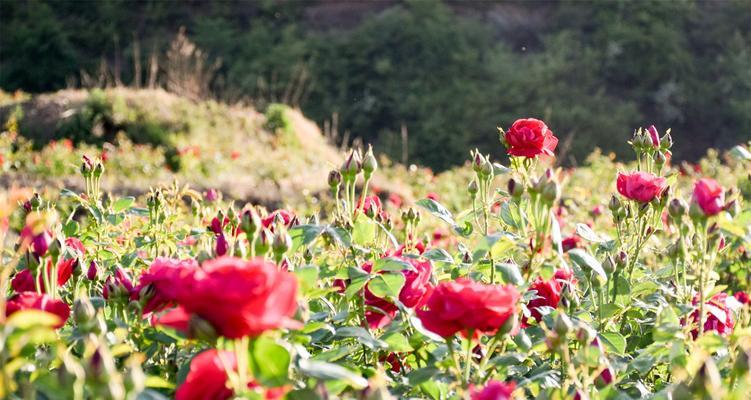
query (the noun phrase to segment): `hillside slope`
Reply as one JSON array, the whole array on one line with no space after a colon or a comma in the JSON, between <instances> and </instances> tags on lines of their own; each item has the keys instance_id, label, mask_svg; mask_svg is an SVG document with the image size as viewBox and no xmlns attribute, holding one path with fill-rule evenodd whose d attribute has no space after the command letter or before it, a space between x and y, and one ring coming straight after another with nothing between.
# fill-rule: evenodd
<instances>
[{"instance_id":1,"label":"hillside slope","mask_svg":"<svg viewBox=\"0 0 751 400\"><path fill-rule=\"evenodd\" d=\"M114 173L105 174L105 189L120 192L135 192L151 185L168 183L175 179L198 189L217 188L233 198L267 202L284 202L303 193L313 193L325 189L327 172L340 158L336 149L328 144L318 127L296 110L279 105L270 106L264 115L251 107L231 106L213 101L192 102L160 90L135 90L119 88L102 91L67 90L6 103L0 109L0 116L4 122L16 115L20 138L14 139L7 131L3 136L3 184L9 186L15 183L30 185L40 181L59 187L74 185L81 180L76 173L82 155L106 156L107 169ZM12 151L11 147L28 148L33 144L37 151Z\"/></svg>"}]
</instances>

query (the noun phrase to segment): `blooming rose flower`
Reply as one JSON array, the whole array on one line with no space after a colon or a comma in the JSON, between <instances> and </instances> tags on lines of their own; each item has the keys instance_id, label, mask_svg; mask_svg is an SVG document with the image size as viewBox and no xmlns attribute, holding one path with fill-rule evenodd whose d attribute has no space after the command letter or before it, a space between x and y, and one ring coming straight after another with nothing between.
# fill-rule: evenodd
<instances>
[{"instance_id":1,"label":"blooming rose flower","mask_svg":"<svg viewBox=\"0 0 751 400\"><path fill-rule=\"evenodd\" d=\"M554 156L553 152L557 145L558 139L542 120L531 118L516 120L506 133L504 137L506 142L508 154L514 156L521 156L529 158L533 158L541 155Z\"/></svg>"},{"instance_id":2,"label":"blooming rose flower","mask_svg":"<svg viewBox=\"0 0 751 400\"><path fill-rule=\"evenodd\" d=\"M66 245L71 252L76 255L73 257L63 257L58 261L57 268L57 286L62 287L70 278L81 257L85 254L85 249L81 241L76 238L67 238L65 241ZM11 287L18 293L29 291L36 291L36 285L34 279L34 274L31 270L25 269L16 274L11 283ZM41 273L38 278L39 287L42 293L45 293L44 277ZM46 271L48 279L52 277L52 267L51 260L48 260Z\"/></svg>"},{"instance_id":3,"label":"blooming rose flower","mask_svg":"<svg viewBox=\"0 0 751 400\"><path fill-rule=\"evenodd\" d=\"M454 281L442 282L435 289L427 301L425 309L418 310L417 314L425 328L443 337L449 337L461 331L466 337L471 329L476 333L493 334L504 325L509 318L514 318L520 294L514 286L487 285L464 278L460 278Z\"/></svg>"},{"instance_id":4,"label":"blooming rose flower","mask_svg":"<svg viewBox=\"0 0 751 400\"><path fill-rule=\"evenodd\" d=\"M255 337L269 329L297 327L299 324L291 318L297 309L297 281L292 274L278 270L275 264L259 259L249 261L231 257L220 257L203 263L202 268L194 274L194 278L181 283L177 301L188 313L195 314L212 324L219 335L229 338L237 338L247 336Z\"/></svg>"},{"instance_id":5,"label":"blooming rose flower","mask_svg":"<svg viewBox=\"0 0 751 400\"><path fill-rule=\"evenodd\" d=\"M629 199L642 203L646 203L661 195L666 188L666 180L646 172L633 172L629 173L619 173L617 179L617 189L620 194Z\"/></svg>"},{"instance_id":6,"label":"blooming rose flower","mask_svg":"<svg viewBox=\"0 0 751 400\"><path fill-rule=\"evenodd\" d=\"M68 305L60 299L53 299L46 294L41 294L34 292L24 292L15 295L8 299L6 306L6 316L10 316L16 312L23 310L34 309L44 311L56 315L60 321L54 326L56 329L62 327L67 320L70 314L70 309Z\"/></svg>"},{"instance_id":7,"label":"blooming rose flower","mask_svg":"<svg viewBox=\"0 0 751 400\"><path fill-rule=\"evenodd\" d=\"M733 316L733 312L728 306L727 300L729 296L725 293L717 293L705 302L704 307L704 311L706 315L704 319L704 333L713 330L722 336L726 336L733 332L735 322ZM699 318L699 306L698 308L699 298L697 294L692 302L696 309L690 316L690 323L694 325L698 324ZM698 327L690 332L695 339L698 335Z\"/></svg>"},{"instance_id":8,"label":"blooming rose flower","mask_svg":"<svg viewBox=\"0 0 751 400\"><path fill-rule=\"evenodd\" d=\"M695 184L693 192L692 200L697 203L706 216L714 216L724 209L724 192L722 187L713 179L703 178L705 179L699 179Z\"/></svg>"},{"instance_id":9,"label":"blooming rose flower","mask_svg":"<svg viewBox=\"0 0 751 400\"><path fill-rule=\"evenodd\" d=\"M219 351L215 349L209 349L195 356L191 361L190 368L185 380L176 391L175 400L225 400L230 398L235 394L228 381L227 368L236 373L238 368L237 360L234 353L230 351ZM256 383L251 381L247 386L257 392L262 391L262 398L269 400L280 399L284 394L284 388L264 390Z\"/></svg>"},{"instance_id":10,"label":"blooming rose flower","mask_svg":"<svg viewBox=\"0 0 751 400\"><path fill-rule=\"evenodd\" d=\"M533 318L538 322L542 319L542 315L540 308L545 306L553 308L557 308L560 302L562 291L564 285L574 285L576 280L573 277L573 271L562 268L556 271L553 278L549 280L544 280L540 277L537 277L528 290L535 290L537 297L529 301L527 306Z\"/></svg>"},{"instance_id":11,"label":"blooming rose flower","mask_svg":"<svg viewBox=\"0 0 751 400\"><path fill-rule=\"evenodd\" d=\"M139 280L139 283L135 290L141 296L145 296L146 303L143 308L144 314L154 311L160 311L176 301L179 290L181 284L192 278L198 268L196 261L192 259L179 260L161 257L155 259L147 270L143 272Z\"/></svg>"},{"instance_id":12,"label":"blooming rose flower","mask_svg":"<svg viewBox=\"0 0 751 400\"><path fill-rule=\"evenodd\" d=\"M470 400L507 400L512 398L512 394L516 387L515 382L511 382L507 383L495 380L490 380L482 389L470 388Z\"/></svg>"},{"instance_id":13,"label":"blooming rose flower","mask_svg":"<svg viewBox=\"0 0 751 400\"><path fill-rule=\"evenodd\" d=\"M742 291L739 291L734 294L734 296L738 302L744 305L750 304L751 303L751 299L748 294Z\"/></svg>"},{"instance_id":14,"label":"blooming rose flower","mask_svg":"<svg viewBox=\"0 0 751 400\"><path fill-rule=\"evenodd\" d=\"M401 260L409 263L414 267L414 271L410 270L403 270L402 273L405 277L405 283L399 294L399 300L405 307L412 308L418 307L423 304L433 289L430 279L432 272L432 266L429 260L420 260L412 258L401 258ZM372 294L366 285L365 292L365 304L376 309L369 309L365 311L365 316L371 328L375 329L384 327L392 321L398 310L397 306L389 301L378 297ZM372 267L372 263L366 263L362 268L370 273Z\"/></svg>"},{"instance_id":15,"label":"blooming rose flower","mask_svg":"<svg viewBox=\"0 0 751 400\"><path fill-rule=\"evenodd\" d=\"M562 249L565 253L572 249L579 247L580 241L581 241L579 237L577 236L571 236L562 240Z\"/></svg>"}]
</instances>

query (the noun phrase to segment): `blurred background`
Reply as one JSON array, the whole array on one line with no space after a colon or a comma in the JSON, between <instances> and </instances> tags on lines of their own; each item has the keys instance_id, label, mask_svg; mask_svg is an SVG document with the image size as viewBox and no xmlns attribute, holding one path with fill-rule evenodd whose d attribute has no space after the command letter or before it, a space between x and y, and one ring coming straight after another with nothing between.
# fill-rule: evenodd
<instances>
[{"instance_id":1,"label":"blurred background","mask_svg":"<svg viewBox=\"0 0 751 400\"><path fill-rule=\"evenodd\" d=\"M276 102L299 108L339 144L370 143L396 161L421 164L440 171L464 161L474 146L497 157L503 154L496 126L507 128L516 118L529 117L543 118L560 139L560 161L576 166L597 146L625 158L632 157L625 142L637 127L655 124L661 132L672 127L675 159L693 160L705 154L708 147L728 148L751 137L751 1L420 1L416 0L348 1L5 1L0 2L0 86L4 92L44 93L66 88L157 87L193 100L214 99L225 103L247 103L263 113Z\"/></svg>"}]
</instances>

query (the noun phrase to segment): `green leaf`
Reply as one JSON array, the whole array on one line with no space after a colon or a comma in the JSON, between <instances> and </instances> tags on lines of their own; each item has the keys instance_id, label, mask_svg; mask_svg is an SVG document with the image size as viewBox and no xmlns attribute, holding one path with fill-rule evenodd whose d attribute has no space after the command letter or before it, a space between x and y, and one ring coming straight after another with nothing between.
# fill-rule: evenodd
<instances>
[{"instance_id":1,"label":"green leaf","mask_svg":"<svg viewBox=\"0 0 751 400\"><path fill-rule=\"evenodd\" d=\"M75 237L79 229L79 225L75 220L71 220L69 221L63 225L63 233L64 233L66 237Z\"/></svg>"},{"instance_id":2,"label":"green leaf","mask_svg":"<svg viewBox=\"0 0 751 400\"><path fill-rule=\"evenodd\" d=\"M599 335L607 349L611 352L620 355L624 355L625 353L627 343L625 338L619 333L615 332L604 332Z\"/></svg>"},{"instance_id":3,"label":"green leaf","mask_svg":"<svg viewBox=\"0 0 751 400\"><path fill-rule=\"evenodd\" d=\"M416 202L417 205L424 208L434 216L453 226L457 225L451 212L442 205L434 200L425 198L427 199L422 199Z\"/></svg>"},{"instance_id":4,"label":"green leaf","mask_svg":"<svg viewBox=\"0 0 751 400\"><path fill-rule=\"evenodd\" d=\"M161 377L155 376L147 376L145 382L145 386L151 388L158 388L173 389L175 386L175 384Z\"/></svg>"},{"instance_id":5,"label":"green leaf","mask_svg":"<svg viewBox=\"0 0 751 400\"><path fill-rule=\"evenodd\" d=\"M389 350L396 352L410 352L414 350L412 346L409 344L409 340L403 335L397 332L390 332L380 337L380 341L381 340L388 344Z\"/></svg>"},{"instance_id":6,"label":"green leaf","mask_svg":"<svg viewBox=\"0 0 751 400\"><path fill-rule=\"evenodd\" d=\"M362 389L368 386L368 381L361 376L339 365L325 362L315 361L308 359L300 359L298 364L300 372L304 375L322 380L338 380L343 382L356 389Z\"/></svg>"},{"instance_id":7,"label":"green leaf","mask_svg":"<svg viewBox=\"0 0 751 400\"><path fill-rule=\"evenodd\" d=\"M385 271L400 272L404 270L414 271L415 269L410 263L405 261L401 259L390 257L377 259L373 264L372 273L374 274L378 272Z\"/></svg>"},{"instance_id":8,"label":"green leaf","mask_svg":"<svg viewBox=\"0 0 751 400\"><path fill-rule=\"evenodd\" d=\"M587 267L599 275L603 282L607 281L607 275L604 271L600 262L598 261L591 255L583 249L571 249L568 253L572 261L578 265L581 268Z\"/></svg>"},{"instance_id":9,"label":"green leaf","mask_svg":"<svg viewBox=\"0 0 751 400\"><path fill-rule=\"evenodd\" d=\"M441 262L450 264L454 264L454 259L446 250L439 248L434 248L425 252L422 256L435 262Z\"/></svg>"},{"instance_id":10,"label":"green leaf","mask_svg":"<svg viewBox=\"0 0 751 400\"><path fill-rule=\"evenodd\" d=\"M499 272L503 283L512 284L518 286L524 284L524 280L519 269L518 265L511 263L500 263L495 265L495 269Z\"/></svg>"},{"instance_id":11,"label":"green leaf","mask_svg":"<svg viewBox=\"0 0 751 400\"><path fill-rule=\"evenodd\" d=\"M365 245L373 242L375 239L377 227L375 222L369 218L358 218L353 228L352 237L353 242L361 245Z\"/></svg>"},{"instance_id":12,"label":"green leaf","mask_svg":"<svg viewBox=\"0 0 751 400\"><path fill-rule=\"evenodd\" d=\"M405 283L406 279L402 273L385 273L377 276L370 281L367 288L377 297L384 298L398 298L400 292Z\"/></svg>"},{"instance_id":13,"label":"green leaf","mask_svg":"<svg viewBox=\"0 0 751 400\"><path fill-rule=\"evenodd\" d=\"M250 348L250 367L253 372L253 376L264 386L269 387L276 387L284 385L288 379L288 371L291 358L289 353L286 348L278 344L273 340L261 337L252 341Z\"/></svg>"},{"instance_id":14,"label":"green leaf","mask_svg":"<svg viewBox=\"0 0 751 400\"><path fill-rule=\"evenodd\" d=\"M373 350L374 349L378 349L387 348L388 344L383 341L375 338L365 329L360 327L345 326L337 329L335 337L342 338L356 338L362 344Z\"/></svg>"},{"instance_id":15,"label":"green leaf","mask_svg":"<svg viewBox=\"0 0 751 400\"><path fill-rule=\"evenodd\" d=\"M596 243L606 243L609 239L601 237L597 234L586 224L578 223L576 227L576 231L579 236L588 241Z\"/></svg>"},{"instance_id":16,"label":"green leaf","mask_svg":"<svg viewBox=\"0 0 751 400\"><path fill-rule=\"evenodd\" d=\"M124 197L119 199L113 203L112 208L112 209L114 213L118 213L128 209L134 204L135 200L135 198L131 196L127 196L129 197Z\"/></svg>"},{"instance_id":17,"label":"green leaf","mask_svg":"<svg viewBox=\"0 0 751 400\"><path fill-rule=\"evenodd\" d=\"M319 270L317 266L306 266L301 268L296 269L294 272L300 283L302 293L305 294L309 293L312 290L317 288L317 284L319 275Z\"/></svg>"}]
</instances>

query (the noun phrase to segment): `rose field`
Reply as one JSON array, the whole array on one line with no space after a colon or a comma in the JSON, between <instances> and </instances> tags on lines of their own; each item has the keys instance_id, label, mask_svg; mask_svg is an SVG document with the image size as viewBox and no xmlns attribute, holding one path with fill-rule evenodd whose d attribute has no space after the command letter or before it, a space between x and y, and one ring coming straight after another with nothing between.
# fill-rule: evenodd
<instances>
[{"instance_id":1,"label":"rose field","mask_svg":"<svg viewBox=\"0 0 751 400\"><path fill-rule=\"evenodd\" d=\"M6 116L0 146L0 399L398 399L748 399L751 391L751 160L750 141L723 152L710 149L696 164L671 160L673 142L693 140L653 125L606 133L629 143L633 157L623 160L594 148L586 161L575 167L556 157L561 148L555 127L533 117L499 122L497 150L489 155L467 149L464 165L436 174L424 167L399 165L365 145L339 152L319 135L301 135L305 119L281 105L262 114L236 113L217 103L185 104L173 100L172 121L144 124L149 110L134 109L130 103L107 100L111 93L92 93L59 130L104 132L100 140L59 139L40 145L26 138L18 112ZM148 142L150 128L175 127L168 142ZM247 137L199 136L211 130L252 132Z\"/></svg>"}]
</instances>

